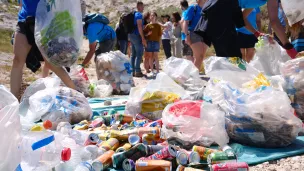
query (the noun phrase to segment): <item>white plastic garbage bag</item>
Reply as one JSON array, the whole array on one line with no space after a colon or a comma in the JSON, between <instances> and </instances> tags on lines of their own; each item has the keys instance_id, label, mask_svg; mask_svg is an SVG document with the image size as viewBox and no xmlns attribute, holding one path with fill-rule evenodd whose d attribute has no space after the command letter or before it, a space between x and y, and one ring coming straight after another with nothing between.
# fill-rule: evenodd
<instances>
[{"instance_id":1,"label":"white plastic garbage bag","mask_svg":"<svg viewBox=\"0 0 304 171\"><path fill-rule=\"evenodd\" d=\"M146 117L152 120L157 120L161 118L163 109L169 104L170 104L177 100L186 95L186 91L182 87L172 80L169 76L164 73L159 73L156 78L156 80L152 80L148 83L146 87L142 88L136 87L131 89L125 112L126 114L130 114L135 116L137 114L142 114Z\"/></svg>"},{"instance_id":2,"label":"white plastic garbage bag","mask_svg":"<svg viewBox=\"0 0 304 171\"><path fill-rule=\"evenodd\" d=\"M21 129L20 118L18 114L19 105L18 101L4 86L0 85L0 94L1 98L0 103L0 136L1 134L0 143L0 170L7 170L7 171L11 170L15 170L19 164L21 160L20 150L19 147L21 139Z\"/></svg>"},{"instance_id":3,"label":"white plastic garbage bag","mask_svg":"<svg viewBox=\"0 0 304 171\"><path fill-rule=\"evenodd\" d=\"M70 0L50 0L52 1L41 0L38 4L36 13L35 30L35 39L36 43L42 54L52 64L56 66L63 66L68 67L72 65L77 61L79 54L80 48L82 45L83 34L82 21L82 14L81 10L80 1Z\"/></svg>"},{"instance_id":4,"label":"white plastic garbage bag","mask_svg":"<svg viewBox=\"0 0 304 171\"><path fill-rule=\"evenodd\" d=\"M24 116L26 120L32 122L36 122L42 119L42 121L49 120L53 123L52 129L56 129L58 123L63 122L68 122L72 124L76 124L83 120L89 120L92 115L92 111L87 100L84 95L74 90L64 87L59 87L55 88L48 88L44 90L39 91L30 97L29 101L30 105L29 111L26 116Z\"/></svg>"},{"instance_id":5,"label":"white plastic garbage bag","mask_svg":"<svg viewBox=\"0 0 304 171\"><path fill-rule=\"evenodd\" d=\"M29 87L27 87L21 99L21 101L19 109L20 115L25 116L28 111L29 107L29 98L37 92L41 90L43 90L47 88L52 88L59 87L60 83L60 79L57 77L49 77L45 78L41 78L32 83Z\"/></svg>"},{"instance_id":6,"label":"white plastic garbage bag","mask_svg":"<svg viewBox=\"0 0 304 171\"><path fill-rule=\"evenodd\" d=\"M205 89L214 89L209 94L214 104L219 104L226 113L226 128L230 139L240 143L260 147L269 147L273 148L278 147L284 147L290 145L296 138L302 126L302 122L294 114L294 109L291 107L289 98L285 92L275 90L270 87L262 86L254 92L248 93L244 92L231 83L217 80L211 80L210 88Z\"/></svg>"},{"instance_id":7,"label":"white plastic garbage bag","mask_svg":"<svg viewBox=\"0 0 304 171\"><path fill-rule=\"evenodd\" d=\"M214 142L223 147L225 145L229 143L229 138L225 129L225 113L219 110L218 106L216 105L201 101L180 101L175 103L168 105L164 110L162 114L162 123L163 121L162 133L165 138L169 138L174 137L188 142L202 144L206 146L210 146Z\"/></svg>"},{"instance_id":8,"label":"white plastic garbage bag","mask_svg":"<svg viewBox=\"0 0 304 171\"><path fill-rule=\"evenodd\" d=\"M81 92L82 93L87 97L90 96L90 91L89 86L90 88L90 82L86 72L84 68L78 65L76 66L72 66L69 74L76 87L77 91ZM64 85L63 82L62 85Z\"/></svg>"},{"instance_id":9,"label":"white plastic garbage bag","mask_svg":"<svg viewBox=\"0 0 304 171\"><path fill-rule=\"evenodd\" d=\"M291 99L292 105L295 109L298 117L302 120L304 120L304 58L301 58L297 59L291 60L285 63L282 69L282 74L284 77L286 81L286 89L287 93Z\"/></svg>"},{"instance_id":10,"label":"white plastic garbage bag","mask_svg":"<svg viewBox=\"0 0 304 171\"><path fill-rule=\"evenodd\" d=\"M102 98L109 97L111 94L112 96L113 88L109 82L105 80L101 80L103 79L96 81L95 80L92 84L91 82L89 89L90 89L90 97L98 98Z\"/></svg>"},{"instance_id":11,"label":"white plastic garbage bag","mask_svg":"<svg viewBox=\"0 0 304 171\"><path fill-rule=\"evenodd\" d=\"M196 100L197 99L202 99L203 95L203 91L206 84L206 81L204 81L200 78L199 71L191 61L185 59L173 57L169 57L171 58L165 60L164 63L164 72L180 85L186 90L190 97L190 99Z\"/></svg>"},{"instance_id":12,"label":"white plastic garbage bag","mask_svg":"<svg viewBox=\"0 0 304 171\"><path fill-rule=\"evenodd\" d=\"M96 57L96 69L98 80L103 79L107 81L112 85L114 94L129 94L132 87L134 87L134 83L133 78L131 74L132 73L131 68L130 62L127 56L120 52L120 51L116 51L114 52L104 53Z\"/></svg>"},{"instance_id":13,"label":"white plastic garbage bag","mask_svg":"<svg viewBox=\"0 0 304 171\"><path fill-rule=\"evenodd\" d=\"M270 43L267 37L261 37L263 38L259 38L259 42L257 43L255 47L256 49L256 53L253 59L250 63L251 66L257 69L264 74L268 76L280 75L280 69L286 61L290 60L291 59L283 48L276 42L273 44Z\"/></svg>"},{"instance_id":14,"label":"white plastic garbage bag","mask_svg":"<svg viewBox=\"0 0 304 171\"><path fill-rule=\"evenodd\" d=\"M286 0L281 0L282 6L286 16L288 20L288 22L290 26L304 19L304 11L303 13L304 5L304 0L292 0L294 1Z\"/></svg>"}]
</instances>

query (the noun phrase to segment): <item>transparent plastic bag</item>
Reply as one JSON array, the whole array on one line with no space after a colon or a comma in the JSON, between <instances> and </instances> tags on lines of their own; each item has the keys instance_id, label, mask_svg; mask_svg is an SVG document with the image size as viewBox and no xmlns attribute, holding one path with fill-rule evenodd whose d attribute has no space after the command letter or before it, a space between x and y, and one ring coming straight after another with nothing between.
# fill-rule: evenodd
<instances>
[{"instance_id":1,"label":"transparent plastic bag","mask_svg":"<svg viewBox=\"0 0 304 171\"><path fill-rule=\"evenodd\" d=\"M105 80L100 79L102 80L94 81L90 86L90 97L101 98L109 97L111 94L112 96L113 88L109 82Z\"/></svg>"},{"instance_id":2,"label":"transparent plastic bag","mask_svg":"<svg viewBox=\"0 0 304 171\"><path fill-rule=\"evenodd\" d=\"M164 72L185 89L189 95L189 96L191 100L202 99L203 95L204 87L206 85L206 81L204 81L200 78L199 71L191 61L185 59L173 57L169 57L171 58L165 60L164 63Z\"/></svg>"},{"instance_id":3,"label":"transparent plastic bag","mask_svg":"<svg viewBox=\"0 0 304 171\"><path fill-rule=\"evenodd\" d=\"M19 164L21 160L20 150L19 148L19 144L21 140L21 129L20 118L18 114L19 105L18 101L4 86L0 85L0 94L1 98L0 103L0 136L1 134L0 143L0 170L15 170Z\"/></svg>"},{"instance_id":4,"label":"transparent plastic bag","mask_svg":"<svg viewBox=\"0 0 304 171\"><path fill-rule=\"evenodd\" d=\"M219 110L218 106L206 102L200 101L181 101L168 105L164 110L162 114L162 120L163 124L162 133L164 137L169 138L173 137L188 142L202 144L206 146L210 146L214 142L221 146L225 145L229 142L229 138L226 132L225 127L225 113Z\"/></svg>"},{"instance_id":5,"label":"transparent plastic bag","mask_svg":"<svg viewBox=\"0 0 304 171\"><path fill-rule=\"evenodd\" d=\"M294 115L294 109L291 107L289 98L285 92L275 90L270 87L262 86L254 92L248 93L244 92L234 85L226 82L217 80L211 84L212 88L206 88L206 90L213 90L208 94L214 104L219 104L226 113L226 127L229 137L234 141L244 144L260 147L272 148L288 146L295 140L302 126L302 122Z\"/></svg>"},{"instance_id":6,"label":"transparent plastic bag","mask_svg":"<svg viewBox=\"0 0 304 171\"><path fill-rule=\"evenodd\" d=\"M149 119L153 120L157 120L161 118L162 111L167 105L182 97L186 96L186 91L179 85L172 80L169 76L164 73L159 73L155 80L151 80L146 87L142 88L136 87L131 89L128 102L127 101L125 113L128 114L134 115L138 114L142 114Z\"/></svg>"},{"instance_id":7,"label":"transparent plastic bag","mask_svg":"<svg viewBox=\"0 0 304 171\"><path fill-rule=\"evenodd\" d=\"M304 58L300 58L292 60L291 60L285 63L283 67L282 68L282 74L286 81L286 89L287 93L291 99L292 105L295 108L297 116L302 120L304 121Z\"/></svg>"},{"instance_id":8,"label":"transparent plastic bag","mask_svg":"<svg viewBox=\"0 0 304 171\"><path fill-rule=\"evenodd\" d=\"M81 10L80 1L70 0L57 0L47 1L43 0L38 3L36 14L35 29L35 39L36 43L42 54L52 64L59 67L63 66L67 67L71 66L77 61L82 43L83 28L82 25L82 14Z\"/></svg>"},{"instance_id":9,"label":"transparent plastic bag","mask_svg":"<svg viewBox=\"0 0 304 171\"><path fill-rule=\"evenodd\" d=\"M282 6L285 14L288 20L289 25L291 26L296 23L304 19L304 11L303 13L304 5L304 1L302 0L288 1L290 0L281 0Z\"/></svg>"},{"instance_id":10,"label":"transparent plastic bag","mask_svg":"<svg viewBox=\"0 0 304 171\"><path fill-rule=\"evenodd\" d=\"M47 88L52 88L59 87L61 80L57 77L49 77L45 78L41 78L32 83L29 87L27 87L21 99L20 108L19 106L19 111L22 116L25 116L28 111L29 107L29 98L37 92L41 90L43 90Z\"/></svg>"},{"instance_id":11,"label":"transparent plastic bag","mask_svg":"<svg viewBox=\"0 0 304 171\"><path fill-rule=\"evenodd\" d=\"M285 62L291 59L283 48L276 42L273 44L270 43L268 38L266 37L261 37L255 47L256 51L256 53L253 59L250 63L251 66L257 69L264 74L268 76L280 75L280 69Z\"/></svg>"},{"instance_id":12,"label":"transparent plastic bag","mask_svg":"<svg viewBox=\"0 0 304 171\"><path fill-rule=\"evenodd\" d=\"M87 100L84 95L74 90L64 87L60 87L56 88L48 88L44 90L38 92L31 96L29 100L30 104L30 110L25 117L25 119L31 122L36 122L42 119L42 121L49 120L53 123L52 129L56 129L58 123L63 122L68 122L72 124L76 124L83 120L87 120L91 119L92 115L92 110Z\"/></svg>"},{"instance_id":13,"label":"transparent plastic bag","mask_svg":"<svg viewBox=\"0 0 304 171\"><path fill-rule=\"evenodd\" d=\"M86 72L84 68L78 65L76 66L72 66L71 69L70 74L69 74L76 87L77 91L82 92L86 97L90 96L90 92L89 88L90 86L90 82ZM63 86L63 83L62 84Z\"/></svg>"},{"instance_id":14,"label":"transparent plastic bag","mask_svg":"<svg viewBox=\"0 0 304 171\"><path fill-rule=\"evenodd\" d=\"M129 94L132 86L133 87L134 87L134 83L133 78L131 74L132 73L131 68L130 62L127 56L122 53L119 51L112 52L112 51L108 53L104 53L98 56L97 55L96 64L96 69L98 80L103 79L107 81L112 85L114 94Z\"/></svg>"}]
</instances>

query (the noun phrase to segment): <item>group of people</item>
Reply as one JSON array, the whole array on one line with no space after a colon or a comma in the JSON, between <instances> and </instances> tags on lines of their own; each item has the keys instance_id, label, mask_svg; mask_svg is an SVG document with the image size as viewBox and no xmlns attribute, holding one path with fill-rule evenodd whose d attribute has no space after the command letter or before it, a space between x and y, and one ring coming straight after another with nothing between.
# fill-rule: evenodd
<instances>
[{"instance_id":1,"label":"group of people","mask_svg":"<svg viewBox=\"0 0 304 171\"><path fill-rule=\"evenodd\" d=\"M84 66L88 64L94 56L113 50L117 43L122 53L127 54L129 45L131 45L131 65L134 77L144 77L140 67L144 55L144 68L147 74L156 74L160 71L159 58L160 45L162 44L166 58L173 56L178 57L183 57L192 61L197 68L200 69L208 47L213 46L218 57L239 57L249 62L254 56L254 46L260 36L267 36L273 42L272 36L262 33L261 22L261 13L259 7L267 3L267 7L269 16L271 29L274 33L274 39L284 48L291 58L295 58L300 53L304 50L304 30L303 21L304 19L290 27L286 23L284 13L279 0L197 0L195 4L188 5L187 0L181 0L180 5L183 14L176 12L170 15L164 15L159 18L157 12L149 12L143 15L144 10L144 6L143 2L137 2L137 10L133 13L134 17L133 22L134 29L129 34L125 31L123 19L124 13L115 29L106 24L98 22L91 23L84 29L84 33L89 41L89 50L82 64ZM17 26L14 38L14 52L15 56L11 73L11 92L18 98L21 85L23 68L25 63L29 66L33 66L33 58L37 59L39 49L37 47L34 40L34 22L30 22L35 16L37 5L40 0L21 0ZM44 74L45 78L48 74L48 69L50 69L63 80L66 86L75 89L75 86L66 71L68 68L57 67L50 64L40 55L39 61L45 61ZM85 5L83 0L81 0L83 9L83 17L85 13ZM290 40L284 32L289 31ZM161 17L161 21L157 20Z\"/></svg>"}]
</instances>

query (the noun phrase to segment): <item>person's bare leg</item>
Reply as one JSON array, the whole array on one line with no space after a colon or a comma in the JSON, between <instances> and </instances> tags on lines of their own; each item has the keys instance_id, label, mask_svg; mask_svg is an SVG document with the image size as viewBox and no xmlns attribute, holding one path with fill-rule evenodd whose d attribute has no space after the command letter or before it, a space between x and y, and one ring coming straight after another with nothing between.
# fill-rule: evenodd
<instances>
[{"instance_id":1,"label":"person's bare leg","mask_svg":"<svg viewBox=\"0 0 304 171\"><path fill-rule=\"evenodd\" d=\"M145 52L144 55L144 67L146 71L146 73L147 73L151 72L149 70L149 56L146 54L149 52Z\"/></svg>"},{"instance_id":2,"label":"person's bare leg","mask_svg":"<svg viewBox=\"0 0 304 171\"><path fill-rule=\"evenodd\" d=\"M154 52L153 55L153 59L155 62L155 64L156 68L158 74L159 72L159 65L158 52Z\"/></svg>"},{"instance_id":3,"label":"person's bare leg","mask_svg":"<svg viewBox=\"0 0 304 171\"><path fill-rule=\"evenodd\" d=\"M245 48L241 48L242 59L246 61L247 61L246 53L246 49Z\"/></svg>"},{"instance_id":4,"label":"person's bare leg","mask_svg":"<svg viewBox=\"0 0 304 171\"><path fill-rule=\"evenodd\" d=\"M148 65L150 69L150 70L153 74L154 67L153 66L153 55L152 57L153 53L151 52L147 52L148 64L150 65Z\"/></svg>"},{"instance_id":5,"label":"person's bare leg","mask_svg":"<svg viewBox=\"0 0 304 171\"><path fill-rule=\"evenodd\" d=\"M201 67L203 61L208 47L205 43L199 42L192 44L191 47L193 51L194 60L194 64L200 71Z\"/></svg>"},{"instance_id":6,"label":"person's bare leg","mask_svg":"<svg viewBox=\"0 0 304 171\"><path fill-rule=\"evenodd\" d=\"M45 63L47 63L47 65L49 68L51 70L59 77L66 86L72 89L76 90L76 86L75 85L66 71L63 67L57 67L52 65L46 61L46 60L45 58Z\"/></svg>"},{"instance_id":7,"label":"person's bare leg","mask_svg":"<svg viewBox=\"0 0 304 171\"><path fill-rule=\"evenodd\" d=\"M248 48L246 49L247 53L246 58L248 63L252 60L255 54L255 48Z\"/></svg>"},{"instance_id":8,"label":"person's bare leg","mask_svg":"<svg viewBox=\"0 0 304 171\"><path fill-rule=\"evenodd\" d=\"M23 69L24 65L26 61L26 58L31 48L31 45L29 45L27 39L25 35L17 32L15 35L14 51L15 57L14 55L13 63L11 71L11 75L10 82L11 92L14 96L18 98L20 91L22 81Z\"/></svg>"},{"instance_id":9,"label":"person's bare leg","mask_svg":"<svg viewBox=\"0 0 304 171\"><path fill-rule=\"evenodd\" d=\"M44 63L44 65L42 69L42 78L45 78L49 76L49 63Z\"/></svg>"}]
</instances>

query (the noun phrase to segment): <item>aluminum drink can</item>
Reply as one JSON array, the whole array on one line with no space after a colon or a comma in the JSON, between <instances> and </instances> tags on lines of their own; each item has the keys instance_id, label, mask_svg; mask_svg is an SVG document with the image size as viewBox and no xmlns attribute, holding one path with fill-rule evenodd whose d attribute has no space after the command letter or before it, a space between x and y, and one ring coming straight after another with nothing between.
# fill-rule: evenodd
<instances>
[{"instance_id":1,"label":"aluminum drink can","mask_svg":"<svg viewBox=\"0 0 304 171\"><path fill-rule=\"evenodd\" d=\"M96 170L103 170L109 167L112 163L112 156L113 156L115 152L112 150L110 150L108 151L102 155L97 158L97 159L93 161L92 165L95 171Z\"/></svg>"},{"instance_id":2,"label":"aluminum drink can","mask_svg":"<svg viewBox=\"0 0 304 171\"><path fill-rule=\"evenodd\" d=\"M212 165L211 170L212 171L249 171L249 167L247 163L245 162L229 162L231 163L216 164Z\"/></svg>"},{"instance_id":3,"label":"aluminum drink can","mask_svg":"<svg viewBox=\"0 0 304 171\"><path fill-rule=\"evenodd\" d=\"M105 149L107 151L112 150L116 150L119 146L119 141L115 138L112 138L108 139L108 140L101 143L99 147L100 148Z\"/></svg>"},{"instance_id":4,"label":"aluminum drink can","mask_svg":"<svg viewBox=\"0 0 304 171\"><path fill-rule=\"evenodd\" d=\"M206 161L208 157L211 153L218 152L218 150L216 150L204 147L198 146L193 146L192 152L193 151L197 152L200 156L201 160L202 160Z\"/></svg>"},{"instance_id":5,"label":"aluminum drink can","mask_svg":"<svg viewBox=\"0 0 304 171\"><path fill-rule=\"evenodd\" d=\"M145 161L137 161L136 164L136 171L171 171L172 169L172 165L170 161L160 160L147 160Z\"/></svg>"},{"instance_id":6,"label":"aluminum drink can","mask_svg":"<svg viewBox=\"0 0 304 171\"><path fill-rule=\"evenodd\" d=\"M135 171L135 162L133 160L129 159L125 159L123 162L123 165L122 166L124 171Z\"/></svg>"}]
</instances>

